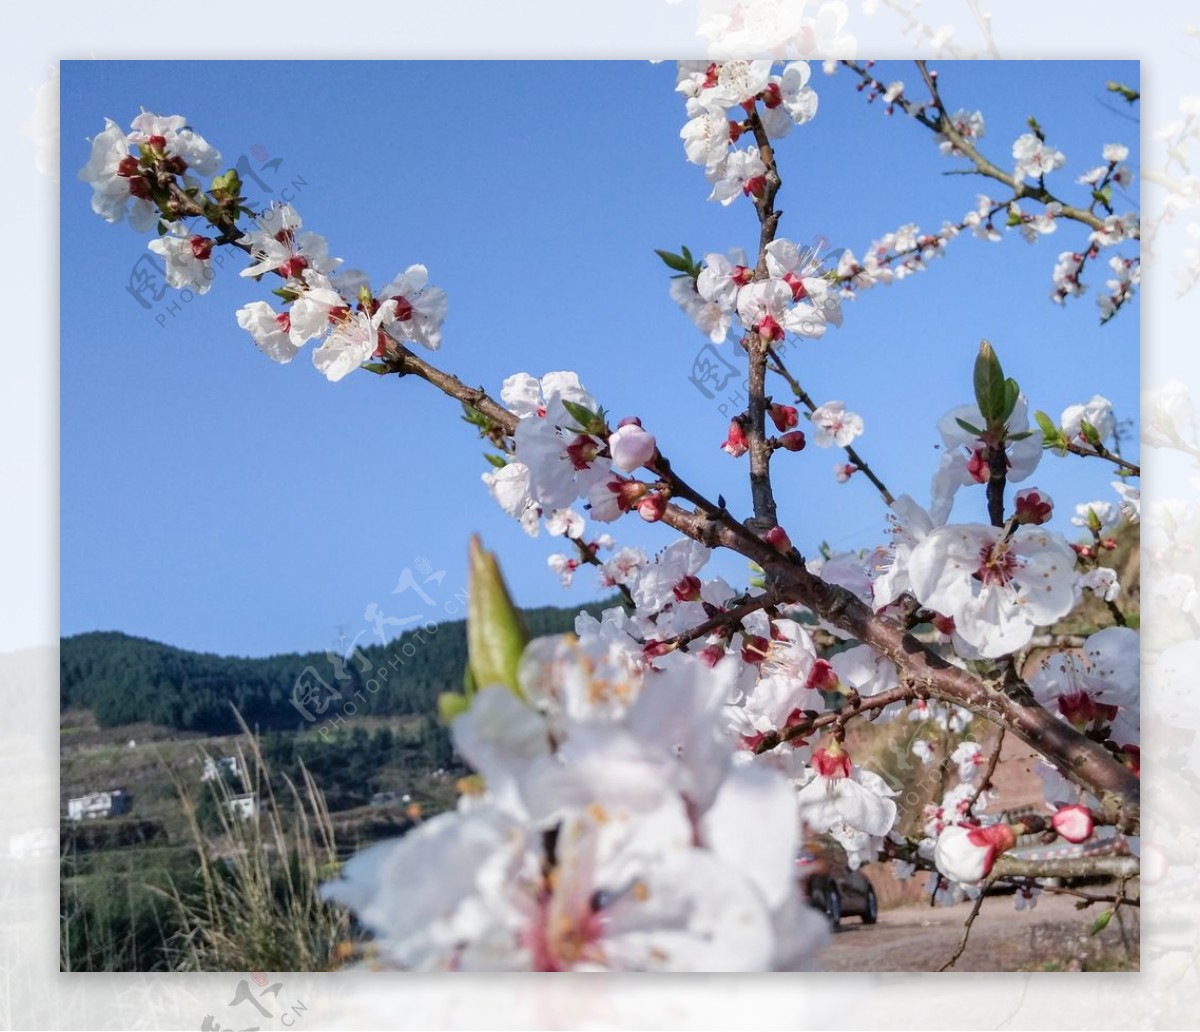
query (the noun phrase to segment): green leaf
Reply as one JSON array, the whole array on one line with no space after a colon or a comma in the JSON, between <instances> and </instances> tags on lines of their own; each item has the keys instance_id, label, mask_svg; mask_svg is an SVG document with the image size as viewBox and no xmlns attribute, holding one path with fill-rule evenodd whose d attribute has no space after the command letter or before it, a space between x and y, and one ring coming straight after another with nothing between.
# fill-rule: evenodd
<instances>
[{"instance_id":1,"label":"green leaf","mask_svg":"<svg viewBox=\"0 0 1200 1032\"><path fill-rule=\"evenodd\" d=\"M1020 391L1019 386L1014 379L1009 378L1005 380L1005 394L1001 421L1006 424L1014 409L1018 399Z\"/></svg>"},{"instance_id":2,"label":"green leaf","mask_svg":"<svg viewBox=\"0 0 1200 1032\"><path fill-rule=\"evenodd\" d=\"M470 424L478 427L485 428L489 427L489 420L478 410L469 404L464 402L462 406L464 414L462 419Z\"/></svg>"},{"instance_id":3,"label":"green leaf","mask_svg":"<svg viewBox=\"0 0 1200 1032\"><path fill-rule=\"evenodd\" d=\"M955 416L955 421L962 429L976 437L981 437L984 431L965 420Z\"/></svg>"},{"instance_id":4,"label":"green leaf","mask_svg":"<svg viewBox=\"0 0 1200 1032\"><path fill-rule=\"evenodd\" d=\"M692 267L690 256L686 257L655 248L655 252L668 267L678 272L690 274Z\"/></svg>"},{"instance_id":5,"label":"green leaf","mask_svg":"<svg viewBox=\"0 0 1200 1032\"><path fill-rule=\"evenodd\" d=\"M1039 410L1033 415L1043 435L1043 448L1050 448L1065 449L1065 441L1059 428L1045 412Z\"/></svg>"},{"instance_id":6,"label":"green leaf","mask_svg":"<svg viewBox=\"0 0 1200 1032\"><path fill-rule=\"evenodd\" d=\"M1007 388L1001 364L990 343L985 340L981 342L974 369L974 386L977 404L988 425L988 429L994 429L1003 424L1004 418L1001 414L1006 402Z\"/></svg>"},{"instance_id":7,"label":"green leaf","mask_svg":"<svg viewBox=\"0 0 1200 1032\"><path fill-rule=\"evenodd\" d=\"M469 562L469 594L467 628L468 666L474 684L483 687L501 683L520 696L517 672L520 658L529 638L520 614L511 599L494 555L484 550L477 536L473 536L470 543Z\"/></svg>"},{"instance_id":8,"label":"green leaf","mask_svg":"<svg viewBox=\"0 0 1200 1032\"><path fill-rule=\"evenodd\" d=\"M1011 442L1015 442L1024 440L1032 436L1033 432L1034 431L1029 430L1007 435L1007 440Z\"/></svg>"},{"instance_id":9,"label":"green leaf","mask_svg":"<svg viewBox=\"0 0 1200 1032\"><path fill-rule=\"evenodd\" d=\"M1006 225L1009 228L1019 225L1023 222L1021 215L1015 208L1010 206L1008 210Z\"/></svg>"},{"instance_id":10,"label":"green leaf","mask_svg":"<svg viewBox=\"0 0 1200 1032\"><path fill-rule=\"evenodd\" d=\"M692 254L686 245L681 245L681 254L688 264L689 268L693 268L695 264Z\"/></svg>"},{"instance_id":11,"label":"green leaf","mask_svg":"<svg viewBox=\"0 0 1200 1032\"><path fill-rule=\"evenodd\" d=\"M576 422L578 428L583 432L589 434L603 435L606 428L603 410L599 412L594 412L583 405L563 399L562 403L568 412Z\"/></svg>"},{"instance_id":12,"label":"green leaf","mask_svg":"<svg viewBox=\"0 0 1200 1032\"><path fill-rule=\"evenodd\" d=\"M454 719L467 711L470 706L469 698L464 694L453 692L443 692L438 695L437 702L438 713L443 723L450 724Z\"/></svg>"},{"instance_id":13,"label":"green leaf","mask_svg":"<svg viewBox=\"0 0 1200 1032\"><path fill-rule=\"evenodd\" d=\"M1140 613L1129 613L1125 615L1126 626L1132 629L1136 630L1140 628Z\"/></svg>"},{"instance_id":14,"label":"green leaf","mask_svg":"<svg viewBox=\"0 0 1200 1032\"><path fill-rule=\"evenodd\" d=\"M505 456L498 454L484 453L485 458L494 468L503 468L509 463Z\"/></svg>"},{"instance_id":15,"label":"green leaf","mask_svg":"<svg viewBox=\"0 0 1200 1032\"><path fill-rule=\"evenodd\" d=\"M369 362L363 364L361 368L377 375L389 375L392 371L390 367L383 363Z\"/></svg>"},{"instance_id":16,"label":"green leaf","mask_svg":"<svg viewBox=\"0 0 1200 1032\"><path fill-rule=\"evenodd\" d=\"M290 303L297 299L298 295L295 291L285 287L279 287L272 290L272 294L281 298L286 303Z\"/></svg>"},{"instance_id":17,"label":"green leaf","mask_svg":"<svg viewBox=\"0 0 1200 1032\"><path fill-rule=\"evenodd\" d=\"M1099 446L1101 442L1099 433L1094 426L1086 420L1081 420L1080 431L1086 442L1094 447Z\"/></svg>"},{"instance_id":18,"label":"green leaf","mask_svg":"<svg viewBox=\"0 0 1200 1032\"><path fill-rule=\"evenodd\" d=\"M1088 935L1093 935L1097 934L1105 929L1109 923L1115 911L1111 907L1098 915L1093 922Z\"/></svg>"}]
</instances>

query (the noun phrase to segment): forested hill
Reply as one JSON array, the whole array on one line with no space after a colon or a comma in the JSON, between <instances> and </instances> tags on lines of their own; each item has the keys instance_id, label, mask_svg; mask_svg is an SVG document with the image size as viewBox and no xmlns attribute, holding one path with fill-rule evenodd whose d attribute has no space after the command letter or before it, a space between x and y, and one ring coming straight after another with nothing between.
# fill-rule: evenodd
<instances>
[{"instance_id":1,"label":"forested hill","mask_svg":"<svg viewBox=\"0 0 1200 1032\"><path fill-rule=\"evenodd\" d=\"M355 658L340 664L325 651L247 659L194 652L115 632L93 632L62 638L60 656L61 706L90 708L102 727L149 721L182 730L219 734L238 730L234 706L250 726L265 730L296 730L310 725L292 700L297 682L316 687L318 705L328 703L327 717L338 710L323 685L336 689L358 706L357 712L379 715L432 714L440 691L461 689L466 655L465 622L440 623L434 633L416 631L401 635L387 645L362 646L365 662ZM523 612L532 636L571 631L578 608L543 607ZM585 607L595 614L612 602L603 602ZM379 676L386 666L388 677Z\"/></svg>"}]
</instances>

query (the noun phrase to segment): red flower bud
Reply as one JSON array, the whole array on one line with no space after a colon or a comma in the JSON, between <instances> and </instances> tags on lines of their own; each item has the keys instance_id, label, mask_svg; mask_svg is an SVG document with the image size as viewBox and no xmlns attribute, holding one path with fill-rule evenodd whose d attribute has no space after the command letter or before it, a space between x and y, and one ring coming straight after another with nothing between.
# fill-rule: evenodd
<instances>
[{"instance_id":1,"label":"red flower bud","mask_svg":"<svg viewBox=\"0 0 1200 1032\"><path fill-rule=\"evenodd\" d=\"M1014 500L1016 521L1020 524L1039 525L1046 523L1051 517L1053 509L1053 502L1048 496L1033 488L1023 490L1017 493Z\"/></svg>"},{"instance_id":2,"label":"red flower bud","mask_svg":"<svg viewBox=\"0 0 1200 1032\"><path fill-rule=\"evenodd\" d=\"M659 492L645 496L638 504L638 513L646 522L656 522L661 520L664 514L667 503L667 497Z\"/></svg>"},{"instance_id":3,"label":"red flower bud","mask_svg":"<svg viewBox=\"0 0 1200 1032\"><path fill-rule=\"evenodd\" d=\"M798 425L798 410L793 406L775 403L770 406L769 414L777 429L781 433L790 430Z\"/></svg>"},{"instance_id":4,"label":"red flower bud","mask_svg":"<svg viewBox=\"0 0 1200 1032\"><path fill-rule=\"evenodd\" d=\"M740 421L735 419L731 421L727 437L720 447L733 457L740 457L748 451L748 441L745 435L744 429Z\"/></svg>"},{"instance_id":5,"label":"red flower bud","mask_svg":"<svg viewBox=\"0 0 1200 1032\"><path fill-rule=\"evenodd\" d=\"M782 435L778 440L778 445L788 451L797 452L803 450L806 444L806 439L803 432L796 430Z\"/></svg>"},{"instance_id":6,"label":"red flower bud","mask_svg":"<svg viewBox=\"0 0 1200 1032\"><path fill-rule=\"evenodd\" d=\"M764 541L769 544L778 551L785 554L793 549L792 542L783 527L776 526L769 529L763 537Z\"/></svg>"}]
</instances>

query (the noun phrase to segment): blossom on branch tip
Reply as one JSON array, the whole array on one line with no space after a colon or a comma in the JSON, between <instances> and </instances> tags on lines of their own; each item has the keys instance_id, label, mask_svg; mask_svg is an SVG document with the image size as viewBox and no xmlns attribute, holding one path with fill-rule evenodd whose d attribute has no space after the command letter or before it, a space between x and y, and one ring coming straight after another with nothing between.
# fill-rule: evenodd
<instances>
[{"instance_id":1,"label":"blossom on branch tip","mask_svg":"<svg viewBox=\"0 0 1200 1032\"><path fill-rule=\"evenodd\" d=\"M1013 144L1012 155L1016 162L1013 175L1019 182L1025 179L1037 180L1044 175L1061 167L1066 163L1066 156L1061 152L1051 147L1033 133L1027 133L1020 136Z\"/></svg>"},{"instance_id":2,"label":"blossom on branch tip","mask_svg":"<svg viewBox=\"0 0 1200 1032\"><path fill-rule=\"evenodd\" d=\"M846 411L845 404L840 401L831 401L820 406L813 411L810 417L814 428L813 443L820 447L828 447L835 444L841 448L849 444L863 432L864 425L861 416L855 413Z\"/></svg>"},{"instance_id":3,"label":"blossom on branch tip","mask_svg":"<svg viewBox=\"0 0 1200 1032\"><path fill-rule=\"evenodd\" d=\"M631 473L651 462L656 452L656 438L646 431L637 422L620 426L609 438L608 442L613 468L627 473Z\"/></svg>"},{"instance_id":4,"label":"blossom on branch tip","mask_svg":"<svg viewBox=\"0 0 1200 1032\"><path fill-rule=\"evenodd\" d=\"M1053 501L1048 495L1035 488L1029 488L1018 492L1014 497L1014 515L1018 524L1035 526L1043 524L1050 520L1053 510Z\"/></svg>"},{"instance_id":5,"label":"blossom on branch tip","mask_svg":"<svg viewBox=\"0 0 1200 1032\"><path fill-rule=\"evenodd\" d=\"M722 443L721 447L728 455L737 458L747 453L749 445L741 420L733 419L730 424L726 440Z\"/></svg>"},{"instance_id":6,"label":"blossom on branch tip","mask_svg":"<svg viewBox=\"0 0 1200 1032\"><path fill-rule=\"evenodd\" d=\"M947 826L937 838L934 857L938 871L946 877L956 881L970 884L978 882L989 875L998 856L1015 845L1017 836L1012 826L1001 823L985 827L956 825Z\"/></svg>"}]
</instances>

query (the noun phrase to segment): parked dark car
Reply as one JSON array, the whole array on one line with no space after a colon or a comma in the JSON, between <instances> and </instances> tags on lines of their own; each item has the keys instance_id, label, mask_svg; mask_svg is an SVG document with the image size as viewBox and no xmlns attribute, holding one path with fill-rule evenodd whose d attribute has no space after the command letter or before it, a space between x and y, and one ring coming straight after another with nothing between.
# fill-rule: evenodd
<instances>
[{"instance_id":1,"label":"parked dark car","mask_svg":"<svg viewBox=\"0 0 1200 1032\"><path fill-rule=\"evenodd\" d=\"M809 837L803 844L797 856L797 876L806 899L812 906L826 914L832 928L837 928L844 916L860 916L864 925L877 923L878 907L875 891L861 869L852 871L844 847L830 836Z\"/></svg>"}]
</instances>

